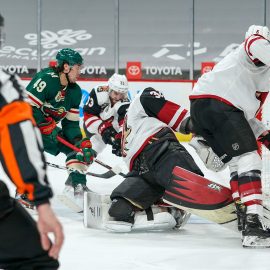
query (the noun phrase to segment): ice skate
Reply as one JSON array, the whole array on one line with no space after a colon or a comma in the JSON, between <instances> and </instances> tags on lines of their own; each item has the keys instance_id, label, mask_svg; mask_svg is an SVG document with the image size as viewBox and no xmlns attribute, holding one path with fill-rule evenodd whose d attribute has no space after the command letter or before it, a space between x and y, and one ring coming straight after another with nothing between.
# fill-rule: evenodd
<instances>
[{"instance_id":1,"label":"ice skate","mask_svg":"<svg viewBox=\"0 0 270 270\"><path fill-rule=\"evenodd\" d=\"M262 221L260 216L257 214L246 214L245 220L244 229L242 232L243 240L242 238L242 243L243 247L256 248L269 248L270 246L270 232L268 228L266 228Z\"/></svg>"},{"instance_id":2,"label":"ice skate","mask_svg":"<svg viewBox=\"0 0 270 270\"><path fill-rule=\"evenodd\" d=\"M58 199L68 207L74 211L80 213L78 212L83 212L83 202L84 192L86 192L90 191L88 187L84 183L80 183L72 184L71 178L69 177L66 182L64 190L62 195L57 195Z\"/></svg>"},{"instance_id":3,"label":"ice skate","mask_svg":"<svg viewBox=\"0 0 270 270\"><path fill-rule=\"evenodd\" d=\"M83 211L83 200L84 192L86 192L90 191L88 187L87 188L86 184L77 184L73 186L74 190L74 198L77 205L79 205L82 209Z\"/></svg>"},{"instance_id":4,"label":"ice skate","mask_svg":"<svg viewBox=\"0 0 270 270\"><path fill-rule=\"evenodd\" d=\"M175 229L179 229L185 226L185 225L189 219L191 215L191 214L181 209L179 209L174 207L170 207L169 209L168 207L168 212L173 216L176 222Z\"/></svg>"},{"instance_id":5,"label":"ice skate","mask_svg":"<svg viewBox=\"0 0 270 270\"><path fill-rule=\"evenodd\" d=\"M244 205L245 204L242 204L240 200L236 200L238 201L235 201L235 206L237 218L237 223L238 229L240 232L243 231L244 227L244 222L246 209Z\"/></svg>"}]
</instances>

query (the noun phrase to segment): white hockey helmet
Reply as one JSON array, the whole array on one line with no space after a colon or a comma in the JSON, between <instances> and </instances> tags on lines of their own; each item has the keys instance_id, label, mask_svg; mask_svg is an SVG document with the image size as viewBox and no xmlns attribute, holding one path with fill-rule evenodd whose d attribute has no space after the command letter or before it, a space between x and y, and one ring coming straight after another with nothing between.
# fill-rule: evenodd
<instances>
[{"instance_id":1,"label":"white hockey helmet","mask_svg":"<svg viewBox=\"0 0 270 270\"><path fill-rule=\"evenodd\" d=\"M116 73L114 73L110 78L108 81L109 89L114 91L117 92L125 94L129 93L128 92L128 83L127 79L125 75L121 75Z\"/></svg>"},{"instance_id":2,"label":"white hockey helmet","mask_svg":"<svg viewBox=\"0 0 270 270\"><path fill-rule=\"evenodd\" d=\"M268 40L270 40L270 33L268 27L266 26L251 25L245 35L245 38L247 38L251 36L252 35L256 34L261 36Z\"/></svg>"}]
</instances>

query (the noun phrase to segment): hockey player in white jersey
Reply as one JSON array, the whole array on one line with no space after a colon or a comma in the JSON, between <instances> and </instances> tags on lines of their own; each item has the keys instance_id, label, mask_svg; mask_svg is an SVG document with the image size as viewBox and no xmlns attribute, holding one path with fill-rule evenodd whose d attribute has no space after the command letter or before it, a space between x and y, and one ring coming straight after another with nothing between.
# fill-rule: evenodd
<instances>
[{"instance_id":1,"label":"hockey player in white jersey","mask_svg":"<svg viewBox=\"0 0 270 270\"><path fill-rule=\"evenodd\" d=\"M92 89L89 95L89 99L83 109L84 113L84 128L87 134L91 139L93 150L97 151L97 154L103 151L107 144L112 145L112 153L118 156L121 156L121 139L122 133L121 131L125 114L129 104L128 95L128 82L126 76L114 73L109 79L107 84L98 86Z\"/></svg>"},{"instance_id":2,"label":"hockey player in white jersey","mask_svg":"<svg viewBox=\"0 0 270 270\"><path fill-rule=\"evenodd\" d=\"M156 223L163 224L167 222L168 226L177 224L173 218L173 213L163 212L154 214L151 210L152 205L158 203L163 195L165 190L170 184L172 177L172 172L175 166L179 166L195 173L203 175L191 156L186 150L178 141L173 131L179 131L181 129L188 127L189 114L186 109L176 104L165 99L162 93L150 87L138 94L131 103L124 121L122 143L122 152L124 160L129 168L130 172L122 183L114 189L111 195L112 204L109 210L109 214L113 219L106 224L107 229L113 231L128 231L140 226L146 229L151 226L155 227ZM188 214L184 211L178 211L178 226L187 221ZM144 221L140 213L144 209L147 215L144 215Z\"/></svg>"},{"instance_id":3,"label":"hockey player in white jersey","mask_svg":"<svg viewBox=\"0 0 270 270\"><path fill-rule=\"evenodd\" d=\"M262 105L269 90L270 66L270 36L268 28L264 26L259 26L251 25L246 34L245 41L234 51L228 55L216 65L212 71L205 74L200 78L194 88L190 97L191 101L191 118L195 128L195 133L203 136L214 151L224 163L231 161L231 188L235 202L240 199L245 208L243 215L243 229L242 233L243 239L242 243L244 247L270 247L270 233L265 227L262 221L262 214L263 210L262 201L261 176L261 160L257 150L256 136L258 132L262 132L259 140L268 145L270 136L269 133L258 126L252 129L250 122L254 121L254 118Z\"/></svg>"}]
</instances>

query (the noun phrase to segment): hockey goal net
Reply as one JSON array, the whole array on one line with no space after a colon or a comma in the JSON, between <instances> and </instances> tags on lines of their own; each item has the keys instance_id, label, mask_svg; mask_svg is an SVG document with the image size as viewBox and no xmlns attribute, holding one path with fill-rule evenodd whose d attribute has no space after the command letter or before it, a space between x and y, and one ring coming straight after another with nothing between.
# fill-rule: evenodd
<instances>
[{"instance_id":1,"label":"hockey goal net","mask_svg":"<svg viewBox=\"0 0 270 270\"><path fill-rule=\"evenodd\" d=\"M262 164L262 185L264 196L264 203L266 203L269 207L270 205L270 152L265 146L261 146ZM270 96L269 94L264 103L262 113L262 117L261 117L263 122L270 131Z\"/></svg>"}]
</instances>

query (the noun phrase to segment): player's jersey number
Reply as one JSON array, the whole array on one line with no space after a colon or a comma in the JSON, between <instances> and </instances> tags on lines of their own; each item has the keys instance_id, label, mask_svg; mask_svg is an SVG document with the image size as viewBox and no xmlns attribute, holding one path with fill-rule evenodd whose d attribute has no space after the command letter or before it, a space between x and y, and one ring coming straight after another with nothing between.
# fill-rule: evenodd
<instances>
[{"instance_id":1,"label":"player's jersey number","mask_svg":"<svg viewBox=\"0 0 270 270\"><path fill-rule=\"evenodd\" d=\"M37 91L38 92L42 92L46 86L46 82L45 81L44 82L41 78L37 80L33 86Z\"/></svg>"}]
</instances>

